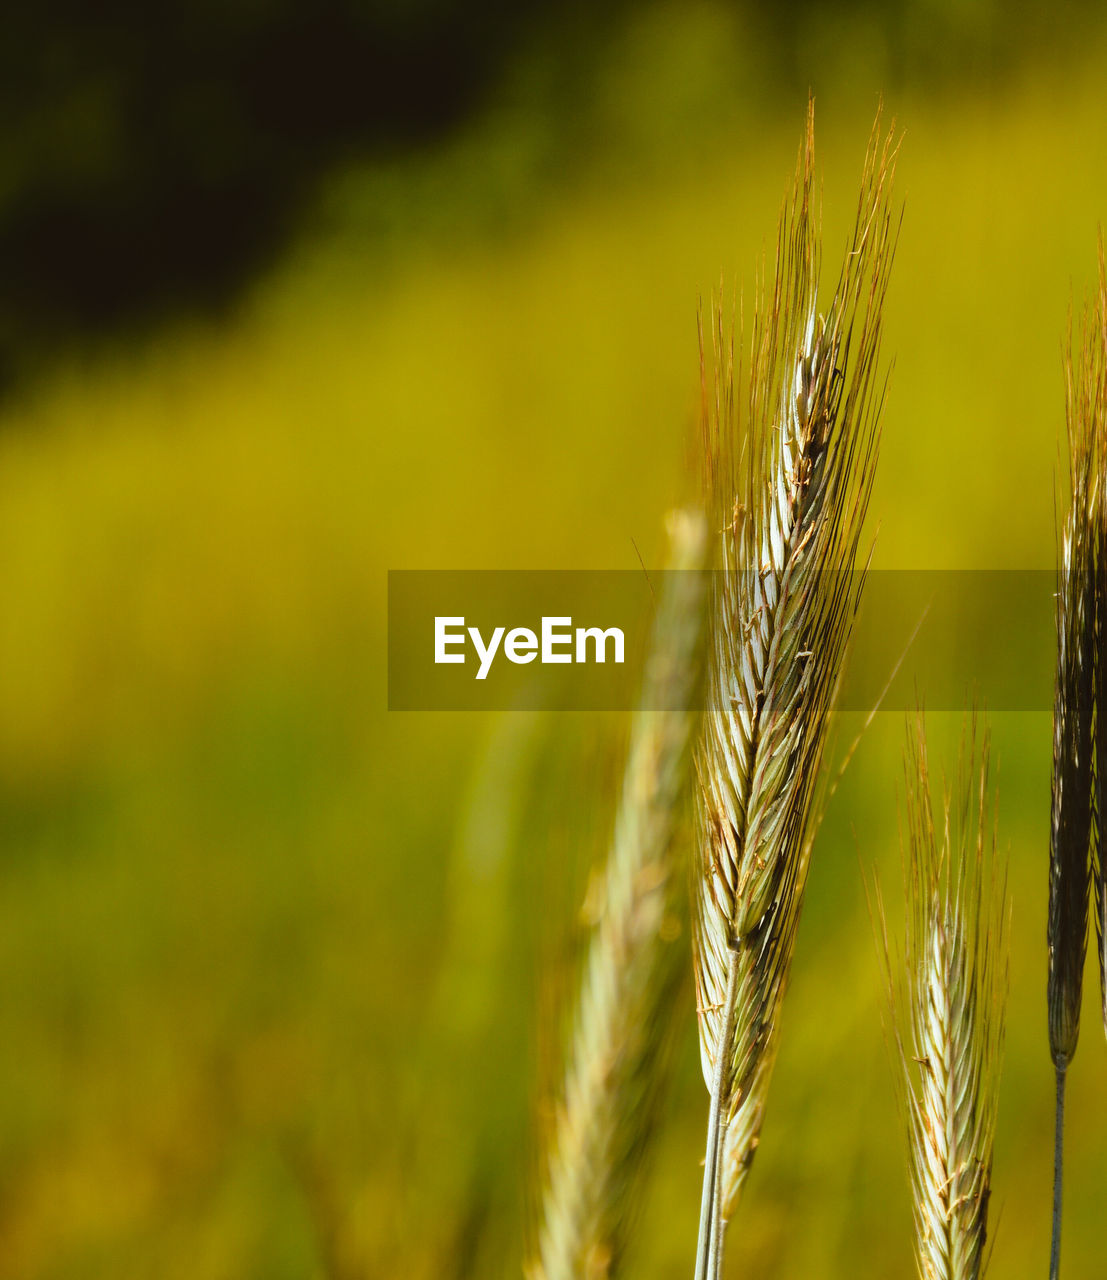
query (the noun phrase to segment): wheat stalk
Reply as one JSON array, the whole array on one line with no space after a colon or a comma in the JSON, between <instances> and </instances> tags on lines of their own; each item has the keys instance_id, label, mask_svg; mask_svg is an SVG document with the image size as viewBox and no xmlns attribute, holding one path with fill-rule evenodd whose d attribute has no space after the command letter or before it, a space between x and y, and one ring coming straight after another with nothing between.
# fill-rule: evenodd
<instances>
[{"instance_id":1,"label":"wheat stalk","mask_svg":"<svg viewBox=\"0 0 1107 1280\"><path fill-rule=\"evenodd\" d=\"M704 736L698 759L698 859L693 922L702 1067L710 1098L696 1273L699 1280L720 1274L725 1227L757 1147L806 877L812 827L812 794L845 648L863 575L852 573L875 465L881 391L876 380L881 314L895 238L888 196L895 162L890 135L882 141L878 120L869 143L854 233L825 316L817 312L819 233L813 202L813 113L810 109L792 195L780 220L774 285L755 307L745 440L741 439L733 357L718 307L714 317L714 398L703 374L706 466L711 509L721 530L712 609Z\"/></svg>"},{"instance_id":2,"label":"wheat stalk","mask_svg":"<svg viewBox=\"0 0 1107 1280\"><path fill-rule=\"evenodd\" d=\"M682 512L670 518L671 559L656 619L639 709L635 717L613 840L604 875L603 906L587 952L561 1102L550 1147L536 1255L525 1270L537 1280L599 1280L616 1272L623 1251L643 1155L653 1126L674 986L681 978L680 956L671 929L684 877L674 852L691 770L691 744L697 719L706 593L707 526L700 513Z\"/></svg>"},{"instance_id":3,"label":"wheat stalk","mask_svg":"<svg viewBox=\"0 0 1107 1280\"><path fill-rule=\"evenodd\" d=\"M989 742L985 729L977 765L975 716L970 722L956 797L947 791L938 823L935 819L927 757L925 726L921 711L909 725L905 763L906 801L905 876L907 924L902 967L897 981L884 928L884 950L909 1136L917 1267L921 1280L976 1280L983 1272L1008 974L1006 880L996 868L994 811L989 818ZM896 1011L907 1010L905 1033Z\"/></svg>"},{"instance_id":4,"label":"wheat stalk","mask_svg":"<svg viewBox=\"0 0 1107 1280\"><path fill-rule=\"evenodd\" d=\"M1059 1276L1062 1196L1064 1091L1067 1069L1077 1047L1087 932L1091 866L1096 626L1095 585L1098 448L1102 436L1107 371L1102 334L1104 296L1101 283L1100 311L1085 313L1080 350L1074 358L1071 332L1065 355L1069 507L1063 532L1056 607L1057 655L1055 690L1049 874L1047 1002L1050 1050L1055 1069L1056 1093L1053 1222L1050 1273L1052 1280Z\"/></svg>"}]
</instances>

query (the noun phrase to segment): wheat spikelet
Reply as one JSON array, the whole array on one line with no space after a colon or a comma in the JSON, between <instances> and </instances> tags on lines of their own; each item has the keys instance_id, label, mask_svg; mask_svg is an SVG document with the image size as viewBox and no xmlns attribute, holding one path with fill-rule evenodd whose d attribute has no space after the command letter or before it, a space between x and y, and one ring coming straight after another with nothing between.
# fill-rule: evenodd
<instances>
[{"instance_id":1,"label":"wheat spikelet","mask_svg":"<svg viewBox=\"0 0 1107 1280\"><path fill-rule=\"evenodd\" d=\"M889 197L895 151L875 125L866 157L855 230L825 316L817 312L819 236L813 201L813 115L810 109L793 194L781 218L774 283L755 311L745 439L741 441L732 352L717 309L713 326L716 390L710 399L704 370L706 468L711 507L721 532L712 611L704 736L698 759L698 857L694 923L695 965L703 1073L711 1093L696 1274L703 1280L720 1271L724 1231L756 1149L808 866L812 797L833 698L863 575L852 572L874 470L881 391L877 382L880 317L895 240Z\"/></svg>"},{"instance_id":2,"label":"wheat spikelet","mask_svg":"<svg viewBox=\"0 0 1107 1280\"><path fill-rule=\"evenodd\" d=\"M909 725L905 759L906 801L905 876L907 924L902 967L897 980L885 934L885 954L909 1138L917 1266L921 1280L976 1280L983 1272L1007 985L1007 930L1006 883L996 864L994 812L989 817L989 744L985 729L977 767L975 716L970 722L956 796L945 793L943 809L936 823L931 790L924 723L921 711Z\"/></svg>"},{"instance_id":3,"label":"wheat spikelet","mask_svg":"<svg viewBox=\"0 0 1107 1280\"><path fill-rule=\"evenodd\" d=\"M674 851L691 769L691 743L698 716L693 709L699 695L706 593L707 531L702 514L683 511L670 519L671 562L656 619L639 712L635 716L613 842L605 870L602 912L587 953L565 1081L565 1091L551 1144L536 1255L526 1270L536 1280L599 1280L616 1272L624 1245L634 1189L652 1124L674 988L681 978L680 949L665 938L684 879Z\"/></svg>"},{"instance_id":4,"label":"wheat spikelet","mask_svg":"<svg viewBox=\"0 0 1107 1280\"><path fill-rule=\"evenodd\" d=\"M1102 1015L1107 1032L1107 871L1105 867L1105 825L1107 821L1107 695L1107 664L1102 657L1107 626L1107 268L1101 231L1098 244L1098 296L1094 319L1087 315L1085 321L1085 347L1090 342L1093 348L1084 355L1085 407L1083 413L1094 421L1097 478L1092 506L1094 525L1094 641L1095 699L1094 832L1093 846L1096 920ZM1094 324L1094 334L1087 332Z\"/></svg>"},{"instance_id":5,"label":"wheat spikelet","mask_svg":"<svg viewBox=\"0 0 1107 1280\"><path fill-rule=\"evenodd\" d=\"M1065 354L1067 439L1070 502L1063 533L1056 605L1057 657L1055 689L1049 875L1047 1004L1050 1048L1056 1076L1055 1164L1051 1277L1059 1276L1063 1157L1063 1114L1066 1071L1077 1047L1087 932L1091 866L1096 619L1095 587L1098 438L1102 437L1107 372L1102 333L1103 288L1098 312L1085 312L1080 350L1074 359L1071 336Z\"/></svg>"},{"instance_id":6,"label":"wheat spikelet","mask_svg":"<svg viewBox=\"0 0 1107 1280\"><path fill-rule=\"evenodd\" d=\"M1056 611L1058 653L1055 685L1048 928L1049 963L1048 1004L1050 1049L1055 1065L1064 1070L1077 1047L1087 925L1093 778L1094 632L1095 616L1093 588L1096 418L1102 416L1102 361L1087 323L1077 366L1070 352L1066 354L1066 421L1069 451L1070 503L1063 534Z\"/></svg>"}]
</instances>

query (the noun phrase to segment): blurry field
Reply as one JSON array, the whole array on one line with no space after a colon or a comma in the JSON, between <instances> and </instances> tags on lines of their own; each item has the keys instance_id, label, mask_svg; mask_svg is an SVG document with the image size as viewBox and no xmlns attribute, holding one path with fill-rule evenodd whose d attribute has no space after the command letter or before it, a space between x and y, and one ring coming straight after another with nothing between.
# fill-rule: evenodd
<instances>
[{"instance_id":1,"label":"blurry field","mask_svg":"<svg viewBox=\"0 0 1107 1280\"><path fill-rule=\"evenodd\" d=\"M139 346L68 363L6 408L0 445L0 1277L401 1278L518 1274L531 1128L590 863L603 851L623 727L616 717L389 715L385 709L385 573L395 567L632 567L659 559L663 511L694 486L685 458L696 407L696 307L721 278L749 286L792 168L805 104L712 121L709 101L685 104L696 145L665 133L675 107L634 64L612 90L619 116L640 121L632 166L599 146L590 164L493 217L473 215L469 190L527 188L494 122L422 173L395 175L396 234L358 238L355 176L343 233L318 232L223 325L152 332ZM946 93L887 102L905 130L898 180L907 208L887 317L886 349L896 360L873 506L879 566L1048 567L1054 559L1053 478L1064 402L1059 357L1069 298L1089 287L1107 187L1101 60L1021 77L986 97ZM896 810L902 716L878 716L837 796L815 858L767 1124L729 1259L733 1274L823 1278L911 1274L907 1172L880 1023L879 977L857 861L880 863L890 899L899 900ZM1012 991L994 1187L995 1276L1040 1276L1047 1255L1052 1083L1045 1033L1045 892L1050 722L1043 712L992 716L1013 895ZM691 1012L633 1275L685 1276L693 1253L705 1104ZM1100 1097L1107 1070L1092 967L1082 1045L1071 1076L1065 1260L1069 1275L1097 1274L1107 1138ZM867 81L817 101L830 263L849 223L875 95ZM704 15L673 59L713 47ZM665 66L665 41L654 35L640 67ZM939 739L957 740L954 717L934 717ZM441 205L465 172L455 217Z\"/></svg>"}]
</instances>

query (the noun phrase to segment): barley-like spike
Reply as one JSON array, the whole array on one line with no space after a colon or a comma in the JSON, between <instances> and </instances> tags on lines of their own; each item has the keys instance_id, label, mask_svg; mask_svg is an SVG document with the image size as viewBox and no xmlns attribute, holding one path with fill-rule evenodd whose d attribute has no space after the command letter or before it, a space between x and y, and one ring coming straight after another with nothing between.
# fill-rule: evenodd
<instances>
[{"instance_id":1,"label":"barley-like spike","mask_svg":"<svg viewBox=\"0 0 1107 1280\"><path fill-rule=\"evenodd\" d=\"M706 598L707 529L702 513L679 512L670 519L671 558L655 622L639 710L635 716L613 841L605 870L602 912L589 944L575 1016L564 1089L551 1142L535 1254L525 1271L536 1280L600 1280L617 1272L644 1153L653 1125L674 993L682 978L680 949L665 932L677 916L684 875L676 855L678 831L690 781L692 740L697 722Z\"/></svg>"},{"instance_id":2,"label":"barley-like spike","mask_svg":"<svg viewBox=\"0 0 1107 1280\"><path fill-rule=\"evenodd\" d=\"M1098 453L1103 432L1107 370L1102 333L1104 296L1101 281L1100 308L1085 312L1079 353L1074 358L1071 331L1065 355L1069 506L1062 536L1056 608L1057 658L1055 689L1047 935L1048 955L1047 1001L1050 1050L1057 1078L1056 1103L1054 1204L1050 1272L1052 1280L1059 1276L1060 1250L1064 1079L1077 1046L1088 925L1094 786L1093 762L1097 611L1095 583L1097 553Z\"/></svg>"},{"instance_id":3,"label":"barley-like spike","mask_svg":"<svg viewBox=\"0 0 1107 1280\"><path fill-rule=\"evenodd\" d=\"M814 200L813 115L810 109L793 191L780 220L774 281L768 295L759 289L752 334L747 423L740 429L733 354L718 307L713 323L715 396L704 395L707 487L720 538L712 605L704 736L698 759L698 857L693 924L702 1067L711 1094L696 1277L707 1280L721 1269L723 1234L756 1149L808 866L813 792L831 708L863 575L853 572L875 464L881 389L877 372L881 313L897 231L888 200L896 153L877 122L869 143L855 229L824 316L817 309L819 234Z\"/></svg>"},{"instance_id":4,"label":"barley-like spike","mask_svg":"<svg viewBox=\"0 0 1107 1280\"><path fill-rule=\"evenodd\" d=\"M1070 504L1064 528L1056 598L1057 664L1055 685L1048 928L1049 969L1048 998L1050 1049L1055 1066L1064 1067L1071 1061L1077 1046L1087 927L1093 787L1093 735L1095 603L1093 591L1096 420L1102 416L1102 359L1088 319L1076 366L1070 348L1065 361Z\"/></svg>"},{"instance_id":5,"label":"barley-like spike","mask_svg":"<svg viewBox=\"0 0 1107 1280\"><path fill-rule=\"evenodd\" d=\"M906 932L901 964L892 958L879 890L877 896L897 1060L897 1090L907 1118L917 1267L920 1280L976 1280L983 1274L1008 975L1006 872L999 869L995 848L995 813L988 790L989 744L986 729L982 732L978 763L976 716L969 718L962 754L956 806L947 789L936 821L928 763L924 720L921 711L909 722L905 758L904 876L907 901Z\"/></svg>"},{"instance_id":6,"label":"barley-like spike","mask_svg":"<svg viewBox=\"0 0 1107 1280\"><path fill-rule=\"evenodd\" d=\"M1094 829L1093 848L1097 942L1103 1022L1107 1032L1107 874L1105 870L1105 825L1107 821L1107 664L1102 657L1107 633L1107 268L1101 231L1098 243L1098 294L1092 341L1094 349L1084 357L1085 409L1094 418L1096 481L1092 506L1094 529L1094 636L1095 704ZM1086 317L1086 328L1092 324Z\"/></svg>"}]
</instances>

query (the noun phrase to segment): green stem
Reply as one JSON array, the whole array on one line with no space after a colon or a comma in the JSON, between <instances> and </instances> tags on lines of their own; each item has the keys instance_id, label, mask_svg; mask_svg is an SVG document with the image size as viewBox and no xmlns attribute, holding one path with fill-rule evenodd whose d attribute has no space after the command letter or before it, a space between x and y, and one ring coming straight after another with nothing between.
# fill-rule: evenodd
<instances>
[{"instance_id":1,"label":"green stem","mask_svg":"<svg viewBox=\"0 0 1107 1280\"><path fill-rule=\"evenodd\" d=\"M714 1280L721 1265L720 1219L721 1215L721 1169L726 1126L722 1116L724 1087L726 1082L726 1065L730 1060L734 1026L737 989L738 953L732 949L728 958L727 983L722 1022L716 1048L709 1115L695 1276L695 1280Z\"/></svg>"},{"instance_id":2,"label":"green stem","mask_svg":"<svg viewBox=\"0 0 1107 1280\"><path fill-rule=\"evenodd\" d=\"M1061 1061L1056 1067L1056 1100L1052 1236L1050 1267L1050 1280L1058 1280L1060 1272L1061 1223L1062 1213L1063 1132L1065 1085L1067 1064Z\"/></svg>"}]
</instances>

